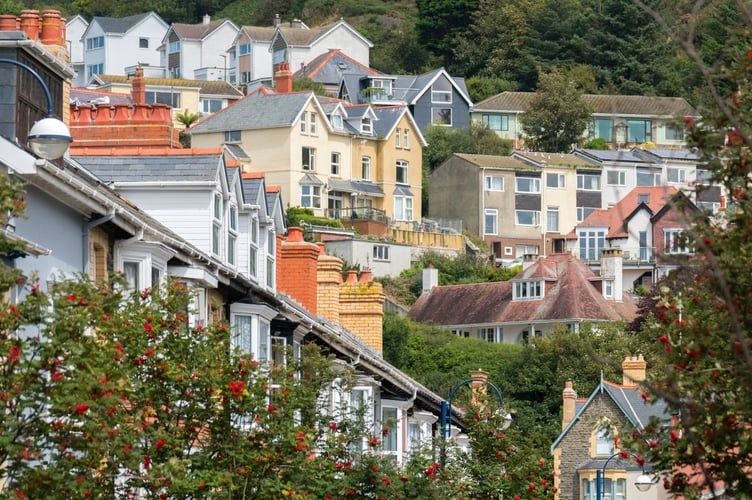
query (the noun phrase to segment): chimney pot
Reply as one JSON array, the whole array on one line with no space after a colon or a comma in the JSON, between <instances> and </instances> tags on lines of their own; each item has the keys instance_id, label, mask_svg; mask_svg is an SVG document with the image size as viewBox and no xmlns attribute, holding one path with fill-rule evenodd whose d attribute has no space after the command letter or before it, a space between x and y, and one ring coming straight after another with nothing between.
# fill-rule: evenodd
<instances>
[{"instance_id":1,"label":"chimney pot","mask_svg":"<svg viewBox=\"0 0 752 500\"><path fill-rule=\"evenodd\" d=\"M287 241L292 243L293 242L303 242L304 240L303 235L303 231L301 227L292 226L288 228L288 232Z\"/></svg>"},{"instance_id":2,"label":"chimney pot","mask_svg":"<svg viewBox=\"0 0 752 500\"><path fill-rule=\"evenodd\" d=\"M360 278L360 282L363 283L367 283L372 281L372 271L369 269L362 269L361 271Z\"/></svg>"},{"instance_id":3,"label":"chimney pot","mask_svg":"<svg viewBox=\"0 0 752 500\"><path fill-rule=\"evenodd\" d=\"M347 277L346 282L349 283L357 283L357 270L353 269L351 269L347 271Z\"/></svg>"}]
</instances>

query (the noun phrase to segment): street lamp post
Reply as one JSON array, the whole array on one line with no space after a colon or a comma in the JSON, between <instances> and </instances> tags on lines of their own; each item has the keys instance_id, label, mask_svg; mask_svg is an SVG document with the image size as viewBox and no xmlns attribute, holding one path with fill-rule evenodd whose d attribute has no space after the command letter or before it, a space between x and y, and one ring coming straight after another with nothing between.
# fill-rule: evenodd
<instances>
[{"instance_id":1,"label":"street lamp post","mask_svg":"<svg viewBox=\"0 0 752 500\"><path fill-rule=\"evenodd\" d=\"M472 377L457 384L450 392L449 401L441 401L441 415L440 421L442 438L441 455L442 468L443 468L446 450L446 441L451 438L451 428L452 402L458 390L464 386L476 382L480 382L485 384L492 388L497 395L500 409L503 407L503 399L502 394L498 387L491 383L486 378L476 377ZM504 416L504 423L502 427L504 429L508 428L511 423L511 416L507 412Z\"/></svg>"},{"instance_id":2,"label":"street lamp post","mask_svg":"<svg viewBox=\"0 0 752 500\"><path fill-rule=\"evenodd\" d=\"M605 480L606 470L609 463L612 459L622 454L621 451L614 454L606 460L602 468L596 471L596 500L602 500L605 496ZM642 474L636 478L634 484L637 489L642 492L648 491L651 487L653 483L652 479L644 473L644 466L642 469Z\"/></svg>"},{"instance_id":3,"label":"street lamp post","mask_svg":"<svg viewBox=\"0 0 752 500\"><path fill-rule=\"evenodd\" d=\"M39 74L31 67L14 59L0 58L0 62L14 65L27 71L36 79L43 89L47 102L47 116L34 124L29 132L28 139L29 146L36 155L48 160L53 160L61 157L67 151L69 144L73 141L68 128L62 121L54 117L52 98L49 89Z\"/></svg>"}]
</instances>

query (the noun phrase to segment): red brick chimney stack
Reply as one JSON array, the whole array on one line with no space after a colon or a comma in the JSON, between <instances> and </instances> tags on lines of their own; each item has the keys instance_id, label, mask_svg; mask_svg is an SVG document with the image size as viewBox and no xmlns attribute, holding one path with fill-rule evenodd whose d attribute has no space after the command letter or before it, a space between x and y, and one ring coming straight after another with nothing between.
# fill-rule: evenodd
<instances>
[{"instance_id":1,"label":"red brick chimney stack","mask_svg":"<svg viewBox=\"0 0 752 500\"><path fill-rule=\"evenodd\" d=\"M286 93L292 93L292 72L290 71L289 62L283 61L278 65L278 69L275 75L275 88L277 92L281 94Z\"/></svg>"},{"instance_id":2,"label":"red brick chimney stack","mask_svg":"<svg viewBox=\"0 0 752 500\"><path fill-rule=\"evenodd\" d=\"M132 79L132 100L134 104L146 104L145 91L145 85L144 74L142 66L139 64L136 69L134 75Z\"/></svg>"}]
</instances>

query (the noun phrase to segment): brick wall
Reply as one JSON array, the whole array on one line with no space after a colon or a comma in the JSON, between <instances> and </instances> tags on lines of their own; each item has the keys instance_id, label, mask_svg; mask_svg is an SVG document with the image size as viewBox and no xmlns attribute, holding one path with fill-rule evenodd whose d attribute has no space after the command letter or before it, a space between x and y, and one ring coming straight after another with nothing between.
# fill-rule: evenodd
<instances>
[{"instance_id":1,"label":"brick wall","mask_svg":"<svg viewBox=\"0 0 752 500\"><path fill-rule=\"evenodd\" d=\"M304 241L301 227L289 227L287 239L280 244L279 253L280 258L277 263L277 289L285 293L298 302L314 315L318 314L318 299L317 295L319 247L315 244Z\"/></svg>"},{"instance_id":2,"label":"brick wall","mask_svg":"<svg viewBox=\"0 0 752 500\"><path fill-rule=\"evenodd\" d=\"M318 258L318 291L317 293L319 314L325 317L334 323L340 323L340 288L342 281L342 273L343 261L338 258L324 254L324 246L322 242L319 246L320 254Z\"/></svg>"},{"instance_id":3,"label":"brick wall","mask_svg":"<svg viewBox=\"0 0 752 500\"><path fill-rule=\"evenodd\" d=\"M354 282L350 280L342 284L340 291L340 319L343 326L355 334L365 342L379 352L383 352L383 306L385 298L381 284L370 280L370 271L362 271L360 281Z\"/></svg>"}]
</instances>

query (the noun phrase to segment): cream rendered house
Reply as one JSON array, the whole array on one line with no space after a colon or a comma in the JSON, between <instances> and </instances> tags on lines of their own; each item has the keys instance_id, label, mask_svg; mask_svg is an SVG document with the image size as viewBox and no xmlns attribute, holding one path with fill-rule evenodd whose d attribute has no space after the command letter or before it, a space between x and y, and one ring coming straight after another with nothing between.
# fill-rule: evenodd
<instances>
[{"instance_id":1,"label":"cream rendered house","mask_svg":"<svg viewBox=\"0 0 752 500\"><path fill-rule=\"evenodd\" d=\"M269 185L280 185L284 207L308 207L318 216L349 220L355 208L357 218L411 225L420 219L421 175L421 155L425 142L404 105L376 110L367 105L350 105L338 100L316 97L312 92L291 92L291 82L277 75L277 94L264 86L232 106L200 122L190 129L193 147L215 147L225 144L242 151L251 160L245 163L251 172L263 172Z\"/></svg>"}]
</instances>

